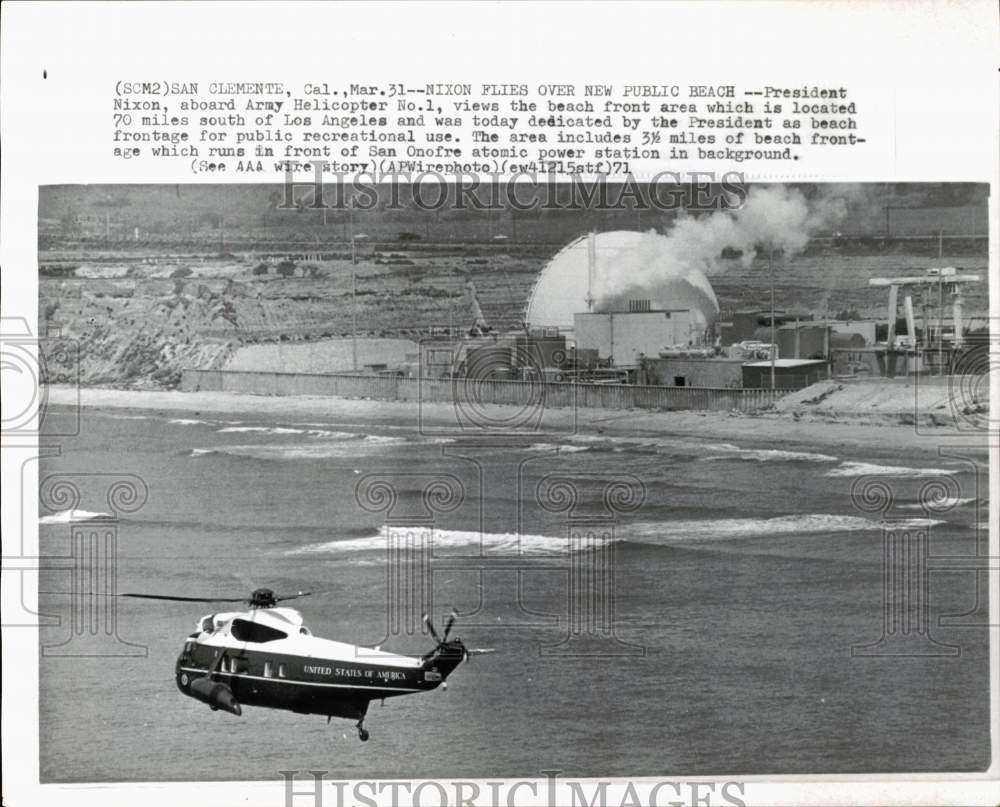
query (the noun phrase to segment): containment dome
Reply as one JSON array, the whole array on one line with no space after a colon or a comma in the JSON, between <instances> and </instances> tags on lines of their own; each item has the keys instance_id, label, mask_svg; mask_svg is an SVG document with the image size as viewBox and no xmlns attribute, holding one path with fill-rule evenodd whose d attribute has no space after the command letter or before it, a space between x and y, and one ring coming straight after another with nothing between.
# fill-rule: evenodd
<instances>
[{"instance_id":1,"label":"containment dome","mask_svg":"<svg viewBox=\"0 0 1000 807\"><path fill-rule=\"evenodd\" d=\"M695 322L706 328L714 322L719 310L717 299L706 275L675 252L676 248L671 239L653 232L614 231L584 236L572 242L557 253L542 271L531 293L525 318L529 328L557 327L563 330L572 330L574 313L591 311L623 311L628 309L630 300L648 300L654 309L690 309Z\"/></svg>"}]
</instances>

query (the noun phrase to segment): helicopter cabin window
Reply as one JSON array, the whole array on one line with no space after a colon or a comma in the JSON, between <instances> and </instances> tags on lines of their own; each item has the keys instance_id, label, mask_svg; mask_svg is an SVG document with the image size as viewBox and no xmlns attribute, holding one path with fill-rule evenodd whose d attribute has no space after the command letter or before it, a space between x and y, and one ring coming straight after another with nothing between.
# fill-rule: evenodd
<instances>
[{"instance_id":1,"label":"helicopter cabin window","mask_svg":"<svg viewBox=\"0 0 1000 807\"><path fill-rule=\"evenodd\" d=\"M238 673L238 662L235 657L231 657L228 659L229 667L229 673Z\"/></svg>"},{"instance_id":2,"label":"helicopter cabin window","mask_svg":"<svg viewBox=\"0 0 1000 807\"><path fill-rule=\"evenodd\" d=\"M283 663L279 663L278 668L278 678L286 678L286 665Z\"/></svg>"},{"instance_id":3,"label":"helicopter cabin window","mask_svg":"<svg viewBox=\"0 0 1000 807\"><path fill-rule=\"evenodd\" d=\"M264 664L264 669L263 674L265 678L269 678L273 677L272 661L268 660Z\"/></svg>"},{"instance_id":4,"label":"helicopter cabin window","mask_svg":"<svg viewBox=\"0 0 1000 807\"><path fill-rule=\"evenodd\" d=\"M287 633L263 624L241 619L233 619L230 631L232 636L238 641L260 643L268 642L286 638Z\"/></svg>"}]
</instances>

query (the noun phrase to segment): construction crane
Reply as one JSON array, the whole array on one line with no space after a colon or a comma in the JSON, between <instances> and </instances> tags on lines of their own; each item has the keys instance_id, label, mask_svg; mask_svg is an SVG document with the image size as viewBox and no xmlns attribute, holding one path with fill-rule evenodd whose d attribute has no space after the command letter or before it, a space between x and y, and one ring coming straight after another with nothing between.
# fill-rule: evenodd
<instances>
[{"instance_id":1,"label":"construction crane","mask_svg":"<svg viewBox=\"0 0 1000 807\"><path fill-rule=\"evenodd\" d=\"M887 348L894 351L899 345L896 330L899 288L920 290L922 294L923 328L923 348L931 348L929 310L937 308L937 349L943 349L944 314L946 295L951 304L953 329L954 333L952 343L953 348L961 348L964 342L963 329L963 286L967 283L981 281L978 274L960 274L955 267L929 268L925 275L888 278L873 278L868 281L872 287L889 287ZM912 347L917 348L915 319L912 294L906 293L903 300L909 340ZM935 307L933 299L935 291L937 299Z\"/></svg>"}]
</instances>

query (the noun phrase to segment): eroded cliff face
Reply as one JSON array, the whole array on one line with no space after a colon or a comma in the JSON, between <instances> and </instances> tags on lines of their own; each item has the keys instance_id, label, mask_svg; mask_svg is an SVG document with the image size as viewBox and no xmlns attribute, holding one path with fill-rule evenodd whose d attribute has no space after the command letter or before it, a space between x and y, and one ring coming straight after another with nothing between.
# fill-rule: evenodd
<instances>
[{"instance_id":1,"label":"eroded cliff face","mask_svg":"<svg viewBox=\"0 0 1000 807\"><path fill-rule=\"evenodd\" d=\"M39 278L39 332L44 336L46 381L141 388L176 388L184 369L221 369L240 347L250 344L317 340L350 335L356 326L358 336L417 339L441 329L467 330L476 319L466 280L468 269L464 261L436 259L404 267L358 262L352 287L350 264L328 264L309 276L257 277L248 263L237 276L213 276L210 268L199 267L200 276L177 278L140 276L143 270L118 271L116 276L77 275ZM518 318L538 267L534 263L511 266L507 275L474 267L485 276L478 283L482 303L491 318L502 319L507 326Z\"/></svg>"},{"instance_id":2,"label":"eroded cliff face","mask_svg":"<svg viewBox=\"0 0 1000 807\"><path fill-rule=\"evenodd\" d=\"M184 283L175 288L159 288L127 279L77 285L72 281L42 282L40 292L40 331L43 335L45 379L54 382L79 382L86 385L103 385L174 388L179 382L182 369L187 367L220 368L240 343L236 322L243 304L234 294L203 288L188 289Z\"/></svg>"}]
</instances>

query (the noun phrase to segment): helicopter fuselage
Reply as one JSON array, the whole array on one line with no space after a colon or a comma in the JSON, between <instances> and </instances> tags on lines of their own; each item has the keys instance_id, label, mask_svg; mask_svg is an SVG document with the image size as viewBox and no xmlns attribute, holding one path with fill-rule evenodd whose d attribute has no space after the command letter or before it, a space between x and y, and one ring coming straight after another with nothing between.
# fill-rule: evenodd
<instances>
[{"instance_id":1,"label":"helicopter fuselage","mask_svg":"<svg viewBox=\"0 0 1000 807\"><path fill-rule=\"evenodd\" d=\"M241 704L288 710L295 712L363 720L370 701L433 690L441 685L466 656L460 640L442 644L423 657L403 656L313 636L303 624L298 611L281 607L212 615L202 620L196 633L190 634L176 662L176 682L180 691L215 708L241 715Z\"/></svg>"}]
</instances>

